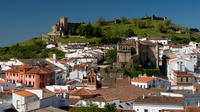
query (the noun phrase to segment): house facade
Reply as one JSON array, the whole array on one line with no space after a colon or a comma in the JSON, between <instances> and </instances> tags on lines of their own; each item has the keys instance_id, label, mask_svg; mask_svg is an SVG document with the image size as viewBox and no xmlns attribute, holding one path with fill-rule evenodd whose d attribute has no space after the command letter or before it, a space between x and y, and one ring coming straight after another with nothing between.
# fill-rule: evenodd
<instances>
[{"instance_id":1,"label":"house facade","mask_svg":"<svg viewBox=\"0 0 200 112\"><path fill-rule=\"evenodd\" d=\"M16 67L6 71L5 74L5 80L8 82L15 83L13 84L17 83L21 83L31 87L38 88L43 88L47 85L53 85L55 82L55 72L49 69L42 67L35 67L28 65L24 65L22 66Z\"/></svg>"},{"instance_id":2,"label":"house facade","mask_svg":"<svg viewBox=\"0 0 200 112\"><path fill-rule=\"evenodd\" d=\"M136 78L131 81L131 84L142 88L157 88L170 89L171 87L171 83L168 81L158 77L138 77L140 78Z\"/></svg>"}]
</instances>

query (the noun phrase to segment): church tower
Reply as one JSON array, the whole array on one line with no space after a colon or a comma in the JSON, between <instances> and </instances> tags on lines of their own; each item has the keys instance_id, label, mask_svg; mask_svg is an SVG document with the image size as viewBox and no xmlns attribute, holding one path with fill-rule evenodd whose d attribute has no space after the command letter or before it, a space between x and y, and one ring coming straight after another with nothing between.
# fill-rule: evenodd
<instances>
[{"instance_id":1,"label":"church tower","mask_svg":"<svg viewBox=\"0 0 200 112\"><path fill-rule=\"evenodd\" d=\"M97 76L95 72L94 73L94 68L92 68L87 77L87 89L94 90L98 89L97 88L98 83L97 80Z\"/></svg>"}]
</instances>

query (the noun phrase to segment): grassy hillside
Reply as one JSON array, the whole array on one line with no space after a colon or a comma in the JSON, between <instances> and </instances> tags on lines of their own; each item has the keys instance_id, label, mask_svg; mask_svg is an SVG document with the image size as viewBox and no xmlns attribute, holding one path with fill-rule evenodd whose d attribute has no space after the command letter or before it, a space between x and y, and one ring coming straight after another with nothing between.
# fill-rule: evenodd
<instances>
[{"instance_id":1,"label":"grassy hillside","mask_svg":"<svg viewBox=\"0 0 200 112\"><path fill-rule=\"evenodd\" d=\"M57 53L60 58L64 57L64 53L63 52L56 49L46 49L46 41L41 40L41 38L36 38L32 39L22 42L15 44L11 46L0 48L0 60L7 60L11 58L25 59L36 58L42 58L51 57L53 53Z\"/></svg>"},{"instance_id":2,"label":"grassy hillside","mask_svg":"<svg viewBox=\"0 0 200 112\"><path fill-rule=\"evenodd\" d=\"M199 41L200 35L193 31L192 32L190 28L183 27L179 25L174 24L169 20L146 20L136 19L135 18L128 20L129 19L122 20L118 20L118 23L114 21L112 22L101 21L101 24L98 20L96 23L92 24L94 27L98 27L102 29L103 35L105 35L107 37L126 37L126 31L129 29L134 30L132 31L136 34L135 35L142 37L149 35L151 37L158 37L162 36L171 37L176 37L185 39L186 38L194 38ZM186 32L186 33L181 34L177 33L177 31Z\"/></svg>"}]
</instances>

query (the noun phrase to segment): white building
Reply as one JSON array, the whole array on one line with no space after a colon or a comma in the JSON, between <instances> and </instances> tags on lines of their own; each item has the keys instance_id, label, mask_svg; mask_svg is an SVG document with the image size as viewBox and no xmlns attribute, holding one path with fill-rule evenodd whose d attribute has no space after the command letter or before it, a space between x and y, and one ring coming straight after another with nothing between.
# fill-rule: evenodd
<instances>
[{"instance_id":1,"label":"white building","mask_svg":"<svg viewBox=\"0 0 200 112\"><path fill-rule=\"evenodd\" d=\"M4 71L11 69L11 66L18 66L23 65L23 63L17 59L13 58L12 58L6 62L0 62L0 68L3 72Z\"/></svg>"},{"instance_id":2,"label":"white building","mask_svg":"<svg viewBox=\"0 0 200 112\"><path fill-rule=\"evenodd\" d=\"M55 93L57 98L59 99L59 106L62 107L70 105L69 104L69 93L68 89L69 91L69 86L65 85L67 86L55 85L51 85L53 86L46 86L46 90L47 89L50 91Z\"/></svg>"},{"instance_id":3,"label":"white building","mask_svg":"<svg viewBox=\"0 0 200 112\"><path fill-rule=\"evenodd\" d=\"M171 87L171 83L168 81L161 78L155 77L148 77L144 76L146 77L141 77L133 79L131 82L131 84L142 88L157 88L170 89Z\"/></svg>"},{"instance_id":4,"label":"white building","mask_svg":"<svg viewBox=\"0 0 200 112\"><path fill-rule=\"evenodd\" d=\"M173 59L169 59L167 65L168 66L167 69L167 76L169 81L172 82L175 80L174 71L187 72L191 72L193 73L195 69L194 70L195 65L196 64L191 61L187 59L181 58L175 58Z\"/></svg>"},{"instance_id":5,"label":"white building","mask_svg":"<svg viewBox=\"0 0 200 112\"><path fill-rule=\"evenodd\" d=\"M161 37L157 38L149 38L148 40L154 43L160 43L164 45L170 44L169 43L171 40L167 38Z\"/></svg>"},{"instance_id":6,"label":"white building","mask_svg":"<svg viewBox=\"0 0 200 112\"><path fill-rule=\"evenodd\" d=\"M55 95L56 94L46 89L25 89L23 90L17 90L17 91L12 93L12 104L14 108L15 109L20 112L24 112L29 111L36 109L45 107L50 106L59 107L64 105L61 105L59 98Z\"/></svg>"},{"instance_id":7,"label":"white building","mask_svg":"<svg viewBox=\"0 0 200 112\"><path fill-rule=\"evenodd\" d=\"M135 100L133 104L133 110L136 112L160 112L162 110L166 110L170 109L177 110L183 110L184 108L184 98L182 97L175 97L159 96L149 96L143 97L145 96L141 97L140 97Z\"/></svg>"}]
</instances>

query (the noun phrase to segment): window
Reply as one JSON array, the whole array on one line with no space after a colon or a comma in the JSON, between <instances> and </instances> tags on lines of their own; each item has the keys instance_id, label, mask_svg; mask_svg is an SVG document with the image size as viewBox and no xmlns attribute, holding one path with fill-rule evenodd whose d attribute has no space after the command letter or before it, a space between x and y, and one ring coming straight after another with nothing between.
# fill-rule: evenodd
<instances>
[{"instance_id":1,"label":"window","mask_svg":"<svg viewBox=\"0 0 200 112\"><path fill-rule=\"evenodd\" d=\"M186 82L188 82L188 77L186 77Z\"/></svg>"},{"instance_id":2,"label":"window","mask_svg":"<svg viewBox=\"0 0 200 112\"><path fill-rule=\"evenodd\" d=\"M183 82L183 78L181 76L181 82Z\"/></svg>"},{"instance_id":3,"label":"window","mask_svg":"<svg viewBox=\"0 0 200 112\"><path fill-rule=\"evenodd\" d=\"M20 109L20 100L17 100L16 105L17 109Z\"/></svg>"},{"instance_id":4,"label":"window","mask_svg":"<svg viewBox=\"0 0 200 112\"><path fill-rule=\"evenodd\" d=\"M44 87L44 83L40 82L40 88Z\"/></svg>"},{"instance_id":5,"label":"window","mask_svg":"<svg viewBox=\"0 0 200 112\"><path fill-rule=\"evenodd\" d=\"M40 78L43 79L45 77L42 75L40 75Z\"/></svg>"},{"instance_id":6,"label":"window","mask_svg":"<svg viewBox=\"0 0 200 112\"><path fill-rule=\"evenodd\" d=\"M148 112L148 109L144 109L144 112Z\"/></svg>"}]
</instances>

